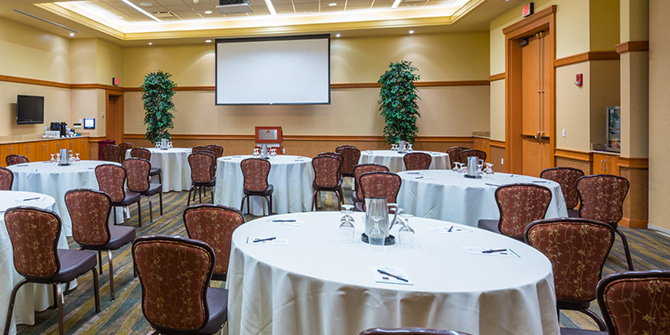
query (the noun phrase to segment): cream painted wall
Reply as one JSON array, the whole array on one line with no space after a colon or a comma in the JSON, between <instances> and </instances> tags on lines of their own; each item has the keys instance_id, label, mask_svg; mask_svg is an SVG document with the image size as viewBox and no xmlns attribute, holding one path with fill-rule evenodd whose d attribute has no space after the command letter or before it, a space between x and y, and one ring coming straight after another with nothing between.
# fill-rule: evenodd
<instances>
[{"instance_id":1,"label":"cream painted wall","mask_svg":"<svg viewBox=\"0 0 670 335\"><path fill-rule=\"evenodd\" d=\"M122 77L123 73L123 51L121 47L102 40L96 40L96 50L97 48L96 57L96 83L108 85L112 85L112 78L115 77L119 78L121 83L120 86L124 86Z\"/></svg>"},{"instance_id":2,"label":"cream painted wall","mask_svg":"<svg viewBox=\"0 0 670 335\"><path fill-rule=\"evenodd\" d=\"M649 12L649 0L620 0L620 13L621 17L620 36L620 42L637 41L649 41L649 26L648 22Z\"/></svg>"},{"instance_id":3,"label":"cream painted wall","mask_svg":"<svg viewBox=\"0 0 670 335\"><path fill-rule=\"evenodd\" d=\"M0 138L27 135L43 134L43 127L51 122L60 121L71 123L71 93L69 89L65 89L14 83L0 81ZM45 103L44 110L44 124L17 125L16 120L16 98L18 94L25 95L33 95L44 96Z\"/></svg>"},{"instance_id":4,"label":"cream painted wall","mask_svg":"<svg viewBox=\"0 0 670 335\"><path fill-rule=\"evenodd\" d=\"M505 80L497 80L491 82L490 89L490 138L501 141L505 141L506 130L505 125Z\"/></svg>"},{"instance_id":5,"label":"cream painted wall","mask_svg":"<svg viewBox=\"0 0 670 335\"><path fill-rule=\"evenodd\" d=\"M106 94L104 90L98 89L79 89L75 90L72 90L72 123L68 123L70 127L75 122L79 122L79 119L88 118L96 118L96 128L92 130L77 129L77 131L90 136L105 136L105 119L102 118L102 114L105 110L105 103Z\"/></svg>"},{"instance_id":6,"label":"cream painted wall","mask_svg":"<svg viewBox=\"0 0 670 335\"><path fill-rule=\"evenodd\" d=\"M173 75L172 79L180 86L213 86L215 82L215 52L213 43L203 45L173 46L161 46L143 47L123 48L122 55L124 60L123 67L123 87L138 87L142 85L145 76L149 73L161 70Z\"/></svg>"},{"instance_id":7,"label":"cream painted wall","mask_svg":"<svg viewBox=\"0 0 670 335\"><path fill-rule=\"evenodd\" d=\"M70 63L72 64L72 84L88 84L97 82L97 54L98 52L96 39L91 38L87 39L76 39L71 41Z\"/></svg>"},{"instance_id":8,"label":"cream painted wall","mask_svg":"<svg viewBox=\"0 0 670 335\"><path fill-rule=\"evenodd\" d=\"M589 63L584 62L576 64L560 67L556 69L556 130L557 137L556 142L556 148L583 151L590 151L590 119L589 115L590 109L589 103L590 93L590 89L593 84L591 79ZM576 73L583 73L584 77L584 84L581 88L573 84ZM566 129L566 138L560 136L562 129Z\"/></svg>"},{"instance_id":9,"label":"cream painted wall","mask_svg":"<svg viewBox=\"0 0 670 335\"><path fill-rule=\"evenodd\" d=\"M649 132L649 52L630 52L621 55L621 115L622 119L621 126L622 143L621 156L626 157L649 157L649 139L647 135Z\"/></svg>"},{"instance_id":10,"label":"cream painted wall","mask_svg":"<svg viewBox=\"0 0 670 335\"><path fill-rule=\"evenodd\" d=\"M620 37L620 11L619 0L590 0L589 15L590 13L589 26L590 44L589 51L613 51L615 45L619 43Z\"/></svg>"}]
</instances>

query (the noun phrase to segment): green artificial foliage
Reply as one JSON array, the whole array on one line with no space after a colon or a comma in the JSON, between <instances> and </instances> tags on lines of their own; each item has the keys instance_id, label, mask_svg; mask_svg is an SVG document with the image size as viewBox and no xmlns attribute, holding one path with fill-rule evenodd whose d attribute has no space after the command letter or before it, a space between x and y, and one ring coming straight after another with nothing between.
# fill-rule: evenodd
<instances>
[{"instance_id":1,"label":"green artificial foliage","mask_svg":"<svg viewBox=\"0 0 670 335\"><path fill-rule=\"evenodd\" d=\"M173 120L174 116L172 111L176 111L172 98L175 93L174 89L177 85L169 78L173 75L160 71L148 74L145 78L142 86L143 92L142 97L145 113L144 123L147 125L146 138L152 143L160 142L162 138L172 140L168 130L174 128Z\"/></svg>"},{"instance_id":2,"label":"green artificial foliage","mask_svg":"<svg viewBox=\"0 0 670 335\"><path fill-rule=\"evenodd\" d=\"M384 133L387 143L394 144L401 140L412 143L414 140L418 131L416 124L417 117L420 117L418 110L417 100L420 99L418 95L418 90L415 86L414 81L419 80L421 76L412 72L419 70L409 61L403 60L389 65L390 69L383 74L378 81L381 85L378 102L381 115L385 118L386 124L384 128Z\"/></svg>"}]
</instances>

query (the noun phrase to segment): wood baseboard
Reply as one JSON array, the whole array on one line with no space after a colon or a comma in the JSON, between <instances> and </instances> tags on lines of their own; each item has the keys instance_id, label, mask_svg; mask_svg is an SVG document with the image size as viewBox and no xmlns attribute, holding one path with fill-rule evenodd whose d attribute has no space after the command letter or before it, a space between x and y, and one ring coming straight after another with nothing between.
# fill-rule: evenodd
<instances>
[{"instance_id":1,"label":"wood baseboard","mask_svg":"<svg viewBox=\"0 0 670 335\"><path fill-rule=\"evenodd\" d=\"M646 220L632 220L628 218L624 218L618 223L621 225L630 228L639 228L646 229L648 226L648 221Z\"/></svg>"}]
</instances>

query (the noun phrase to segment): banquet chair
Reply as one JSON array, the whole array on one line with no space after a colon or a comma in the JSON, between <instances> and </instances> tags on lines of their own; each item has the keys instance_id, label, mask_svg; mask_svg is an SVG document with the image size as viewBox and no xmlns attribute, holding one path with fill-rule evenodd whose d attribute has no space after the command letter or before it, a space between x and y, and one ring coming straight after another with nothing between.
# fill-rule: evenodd
<instances>
[{"instance_id":1,"label":"banquet chair","mask_svg":"<svg viewBox=\"0 0 670 335\"><path fill-rule=\"evenodd\" d=\"M119 146L113 145L107 145L102 147L103 160L106 161L115 162L119 163L119 158L121 154L121 149Z\"/></svg>"},{"instance_id":2,"label":"banquet chair","mask_svg":"<svg viewBox=\"0 0 670 335\"><path fill-rule=\"evenodd\" d=\"M272 195L274 190L273 185L268 183L268 178L271 167L270 161L268 160L257 158L249 158L241 161L240 166L244 177L243 188L244 196L240 208L243 213L245 198L247 202L247 213L251 213L250 201L250 197L255 196L262 196L267 201L269 214L272 214L273 203L272 200ZM265 216L265 208L263 212Z\"/></svg>"},{"instance_id":3,"label":"banquet chair","mask_svg":"<svg viewBox=\"0 0 670 335\"><path fill-rule=\"evenodd\" d=\"M6 166L9 166L18 164L29 163L29 159L22 155L12 154L6 156Z\"/></svg>"},{"instance_id":4,"label":"banquet chair","mask_svg":"<svg viewBox=\"0 0 670 335\"><path fill-rule=\"evenodd\" d=\"M414 170L425 170L429 169L432 162L432 157L430 154L422 152L412 152L404 155L403 159L405 170L409 171Z\"/></svg>"},{"instance_id":5,"label":"banquet chair","mask_svg":"<svg viewBox=\"0 0 670 335\"><path fill-rule=\"evenodd\" d=\"M370 172L389 172L389 168L383 165L370 163L364 164L359 164L354 167L354 192L352 192L352 196L354 207L362 211L362 204L365 199L363 195L362 191L360 187L360 176L365 173Z\"/></svg>"},{"instance_id":6,"label":"banquet chair","mask_svg":"<svg viewBox=\"0 0 670 335\"><path fill-rule=\"evenodd\" d=\"M125 160L127 150L135 148L134 144L132 143L126 142L118 144L120 149L121 149L118 162L121 163Z\"/></svg>"},{"instance_id":7,"label":"banquet chair","mask_svg":"<svg viewBox=\"0 0 670 335\"><path fill-rule=\"evenodd\" d=\"M342 160L337 157L328 153L322 153L312 159L312 164L314 172L312 207L311 205L312 210L316 210L318 199L321 191L334 192L337 198L338 209L341 209L341 205L343 201L343 197L341 171ZM337 155L341 157L338 153Z\"/></svg>"},{"instance_id":8,"label":"banquet chair","mask_svg":"<svg viewBox=\"0 0 670 335\"><path fill-rule=\"evenodd\" d=\"M366 211L364 198L371 198L375 197L386 198L388 203L396 203L397 195L401 186L402 181L400 176L394 173L386 172L368 172L362 174L359 179L359 185L363 194L363 200L359 204L357 210L362 211Z\"/></svg>"},{"instance_id":9,"label":"banquet chair","mask_svg":"<svg viewBox=\"0 0 670 335\"><path fill-rule=\"evenodd\" d=\"M6 190L8 191L12 189L13 179L14 179L13 172L10 170L6 168L2 167L0 167L0 190Z\"/></svg>"},{"instance_id":10,"label":"banquet chair","mask_svg":"<svg viewBox=\"0 0 670 335\"><path fill-rule=\"evenodd\" d=\"M460 153L464 150L468 150L470 149L466 147L454 146L456 147L452 147L448 148L446 152L448 155L452 166L449 168L451 168L455 167L455 163L457 162L461 162L460 159Z\"/></svg>"},{"instance_id":11,"label":"banquet chair","mask_svg":"<svg viewBox=\"0 0 670 335\"><path fill-rule=\"evenodd\" d=\"M139 193L125 190L125 186L127 178L127 173L125 167L112 164L103 164L96 166L95 171L96 179L99 185L99 189L112 197L112 207L123 207L125 211L129 205L135 203L137 204L138 218L138 226L142 228L141 206L140 202L141 198ZM117 223L116 212L114 209L114 223ZM126 217L124 214L124 223Z\"/></svg>"},{"instance_id":12,"label":"banquet chair","mask_svg":"<svg viewBox=\"0 0 670 335\"><path fill-rule=\"evenodd\" d=\"M151 160L151 153L148 149L144 148L132 148L131 151L131 157L134 158L141 158L147 160L149 163ZM162 173L161 168L157 167L150 167L149 175L150 177L157 176L158 176L158 178L159 184L162 184Z\"/></svg>"},{"instance_id":13,"label":"banquet chair","mask_svg":"<svg viewBox=\"0 0 670 335\"><path fill-rule=\"evenodd\" d=\"M110 292L111 300L115 300L114 285L114 276L112 250L117 250L127 244L132 243L136 235L135 228L108 224L109 215L112 208L112 200L109 195L101 191L90 189L74 189L66 192L65 197L65 201L72 223L72 229L73 239L79 244L80 249L97 251L99 271L102 275L102 251L106 249L108 256L110 282Z\"/></svg>"},{"instance_id":14,"label":"banquet chair","mask_svg":"<svg viewBox=\"0 0 670 335\"><path fill-rule=\"evenodd\" d=\"M210 150L215 153L217 159L218 158L223 157L224 149L222 146L214 144L210 144L205 146Z\"/></svg>"},{"instance_id":15,"label":"banquet chair","mask_svg":"<svg viewBox=\"0 0 670 335\"><path fill-rule=\"evenodd\" d=\"M623 218L623 204L629 188L629 181L625 178L613 175L600 174L580 177L575 184L579 194L581 206L579 212L579 217L609 223L615 231L621 237L624 248L627 264L630 271L634 270L633 264L627 239L623 233L618 227L618 222Z\"/></svg>"},{"instance_id":16,"label":"banquet chair","mask_svg":"<svg viewBox=\"0 0 670 335\"><path fill-rule=\"evenodd\" d=\"M227 318L228 290L220 288L210 287L210 282L215 265L215 254L211 247L204 242L176 236L157 236L138 237L133 244L132 253L137 269L142 289L142 310L145 318L156 331L151 334L183 335L188 334L212 334L219 333Z\"/></svg>"},{"instance_id":17,"label":"banquet chair","mask_svg":"<svg viewBox=\"0 0 670 335\"><path fill-rule=\"evenodd\" d=\"M24 284L33 283L48 284L52 286L53 298L58 310L59 334L64 334L62 288L61 283L67 283L91 270L93 277L93 285L96 314L100 312L100 306L96 256L94 252L80 250L58 249L57 245L61 234L62 224L60 217L53 211L31 207L14 207L5 211L5 225L12 244L14 258L14 268L23 278L13 287L9 302L9 306L5 323L4 333L8 335L9 331L17 293Z\"/></svg>"},{"instance_id":18,"label":"banquet chair","mask_svg":"<svg viewBox=\"0 0 670 335\"><path fill-rule=\"evenodd\" d=\"M206 146L196 146L191 149L191 151L192 153L204 151L211 152L211 153L216 155L216 153L208 147Z\"/></svg>"},{"instance_id":19,"label":"banquet chair","mask_svg":"<svg viewBox=\"0 0 670 335\"><path fill-rule=\"evenodd\" d=\"M596 299L596 290L605 262L614 242L615 234L611 226L605 223L587 219L575 218L554 218L534 221L527 226L524 233L525 242L544 254L552 262L552 271L554 275L554 285L557 302L557 309L563 309L579 311L591 317L602 331L607 329L602 319L594 312L589 309L590 303Z\"/></svg>"},{"instance_id":20,"label":"banquet chair","mask_svg":"<svg viewBox=\"0 0 670 335\"><path fill-rule=\"evenodd\" d=\"M409 328L371 328L363 331L358 335L471 335L470 333L460 332L461 331L442 330L414 327Z\"/></svg>"},{"instance_id":21,"label":"banquet chair","mask_svg":"<svg viewBox=\"0 0 670 335\"><path fill-rule=\"evenodd\" d=\"M216 256L214 271L212 277L213 280L225 281L227 278L227 273L230 255L233 231L242 225L245 221L243 214L237 209L220 205L203 204L189 207L186 208L183 214L183 220L189 238L205 242L212 248Z\"/></svg>"},{"instance_id":22,"label":"banquet chair","mask_svg":"<svg viewBox=\"0 0 670 335\"><path fill-rule=\"evenodd\" d=\"M358 163L361 153L359 149L354 146L348 145L341 145L336 148L336 153L340 154L343 159L342 162L341 169L340 169L342 177L354 177L353 169Z\"/></svg>"},{"instance_id":23,"label":"banquet chair","mask_svg":"<svg viewBox=\"0 0 670 335\"><path fill-rule=\"evenodd\" d=\"M213 154L201 151L193 153L188 156L188 162L190 167L192 183L189 193L187 202L187 206L190 206L191 194L194 190L200 194L200 203L202 203L202 190L205 186L210 188L212 204L214 200L213 188L214 189L216 181L213 168L213 163L215 159Z\"/></svg>"},{"instance_id":24,"label":"banquet chair","mask_svg":"<svg viewBox=\"0 0 670 335\"><path fill-rule=\"evenodd\" d=\"M159 183L152 183L150 178L149 171L151 167L151 163L147 160L140 158L129 158L122 163L127 172L127 187L129 191L135 192L148 197L149 205L150 223L153 223L152 204L151 196L157 194L159 195L160 214L163 215L162 190L162 185Z\"/></svg>"},{"instance_id":25,"label":"banquet chair","mask_svg":"<svg viewBox=\"0 0 670 335\"><path fill-rule=\"evenodd\" d=\"M520 241L524 241L524 230L528 224L536 220L539 220L544 218L552 198L552 193L547 187L534 184L519 184L500 185L495 192L495 197L499 211L499 220L480 219L477 227L511 237Z\"/></svg>"},{"instance_id":26,"label":"banquet chair","mask_svg":"<svg viewBox=\"0 0 670 335\"><path fill-rule=\"evenodd\" d=\"M336 158L342 163L344 162L344 158L342 155L342 154L335 152L322 152L317 155L318 156L330 156Z\"/></svg>"},{"instance_id":27,"label":"banquet chair","mask_svg":"<svg viewBox=\"0 0 670 335\"><path fill-rule=\"evenodd\" d=\"M484 161L486 161L487 155L485 151L478 150L474 149L466 149L468 150L464 150L459 153L459 161L462 163L467 164L468 157L473 156L477 157L478 161L480 159Z\"/></svg>"},{"instance_id":28,"label":"banquet chair","mask_svg":"<svg viewBox=\"0 0 670 335\"><path fill-rule=\"evenodd\" d=\"M579 217L579 210L575 209L579 203L579 197L576 185L577 178L584 176L584 172L578 169L569 167L555 167L553 168L548 168L542 171L540 175L540 178L551 180L557 182L561 187L562 192L568 211L568 217Z\"/></svg>"}]
</instances>

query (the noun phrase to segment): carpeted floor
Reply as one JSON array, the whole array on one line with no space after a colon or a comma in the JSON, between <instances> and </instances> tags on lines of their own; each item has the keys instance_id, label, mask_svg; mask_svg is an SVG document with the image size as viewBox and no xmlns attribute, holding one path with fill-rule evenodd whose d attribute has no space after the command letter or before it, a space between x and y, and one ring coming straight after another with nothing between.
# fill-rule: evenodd
<instances>
[{"instance_id":1,"label":"carpeted floor","mask_svg":"<svg viewBox=\"0 0 670 335\"><path fill-rule=\"evenodd\" d=\"M64 311L65 328L66 334L148 334L152 329L143 316L141 306L141 287L138 279L133 277L130 246L126 246L114 252L115 284L116 299L111 302L109 292L109 276L106 257L103 257L103 273L100 277L101 313L95 314L92 287L92 277L90 273L79 278L79 286L65 298ZM649 229L628 229L624 227L622 229L628 238L631 247L635 266L637 270L660 269L670 269L670 238ZM161 234L186 236L182 218L182 214L187 202L187 192L171 192L164 194L164 215L158 217L157 196L154 202L154 224L149 224L148 201L143 197L142 206L143 228L137 228L137 236ZM58 334L58 321L56 309L49 309L35 314L35 326L18 325L18 335ZM621 241L617 238L603 271L603 275L627 270ZM567 312L560 315L561 326L596 329L590 318L578 312ZM326 209L336 210L334 199L328 194L321 197L326 202ZM130 207L132 217L126 224L137 227L136 205ZM345 188L345 197L349 200L350 189ZM212 286L223 286L224 282L212 282ZM70 247L76 249L76 245L70 238ZM597 303L592 303L592 309L598 310ZM209 197L205 197L202 202L210 202Z\"/></svg>"}]
</instances>

